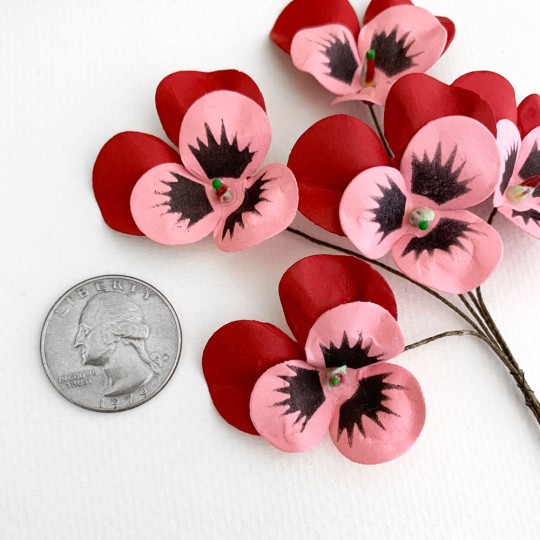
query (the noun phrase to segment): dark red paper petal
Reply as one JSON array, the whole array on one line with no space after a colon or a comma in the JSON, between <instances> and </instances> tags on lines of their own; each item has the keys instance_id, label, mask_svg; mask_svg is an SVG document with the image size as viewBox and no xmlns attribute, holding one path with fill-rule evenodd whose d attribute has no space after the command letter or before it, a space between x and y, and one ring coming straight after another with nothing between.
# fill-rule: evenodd
<instances>
[{"instance_id":1,"label":"dark red paper petal","mask_svg":"<svg viewBox=\"0 0 540 540\"><path fill-rule=\"evenodd\" d=\"M283 361L305 358L305 354L294 341L278 328L270 324L253 321L242 320L229 323L217 330L209 340L203 352L202 363L203 371L213 403L220 414L227 422L240 430L253 435L258 435L250 418L249 407L251 393L258 378L267 370Z\"/></svg>"},{"instance_id":2,"label":"dark red paper petal","mask_svg":"<svg viewBox=\"0 0 540 540\"><path fill-rule=\"evenodd\" d=\"M526 97L520 104L518 108L518 119L517 124L523 139L531 131L540 125L540 95L536 94L533 94Z\"/></svg>"},{"instance_id":3,"label":"dark red paper petal","mask_svg":"<svg viewBox=\"0 0 540 540\"><path fill-rule=\"evenodd\" d=\"M449 18L441 16L436 17L442 25L447 31L447 39L445 47L442 54L447 50L455 38L456 30L455 24Z\"/></svg>"},{"instance_id":4,"label":"dark red paper petal","mask_svg":"<svg viewBox=\"0 0 540 540\"><path fill-rule=\"evenodd\" d=\"M151 135L138 132L122 132L111 138L103 147L97 157L93 171L93 188L96 199L104 219L108 226L117 231L128 234L143 236L132 218L130 207L130 199L133 188L140 177L155 166L165 163L179 163L179 156L177 152L161 140Z\"/></svg>"},{"instance_id":5,"label":"dark red paper petal","mask_svg":"<svg viewBox=\"0 0 540 540\"><path fill-rule=\"evenodd\" d=\"M351 256L329 255L317 255L304 258L288 269L283 276L279 285L279 293L286 320L293 334L301 345L305 344L309 331L317 319L325 312L342 304L359 301L376 303L386 309L397 319L397 305L392 289L380 273L375 270L368 264Z\"/></svg>"},{"instance_id":6,"label":"dark red paper petal","mask_svg":"<svg viewBox=\"0 0 540 540\"><path fill-rule=\"evenodd\" d=\"M475 93L447 85L425 74L409 74L397 81L391 89L387 99L384 116L385 135L392 149L396 155L396 159L400 159L407 145L418 130L429 122L438 118L453 115L468 116L484 124L496 136L496 121L489 105Z\"/></svg>"},{"instance_id":7,"label":"dark red paper petal","mask_svg":"<svg viewBox=\"0 0 540 540\"><path fill-rule=\"evenodd\" d=\"M158 114L165 132L171 141L177 146L179 141L180 126L187 111L196 100L213 91L226 90L237 92L246 96L254 101L266 111L264 99L257 85L248 75L236 70L223 70L214 72L182 71L171 74L164 78L157 87L155 99Z\"/></svg>"},{"instance_id":8,"label":"dark red paper petal","mask_svg":"<svg viewBox=\"0 0 540 540\"><path fill-rule=\"evenodd\" d=\"M364 25L381 13L383 11L389 8L402 5L406 5L411 6L415 4L409 0L372 0L368 6L365 12L363 20Z\"/></svg>"},{"instance_id":9,"label":"dark red paper petal","mask_svg":"<svg viewBox=\"0 0 540 540\"><path fill-rule=\"evenodd\" d=\"M306 131L297 141L290 154L288 165L295 175L299 189L299 211L310 220L319 226L333 233L343 235L339 220L339 203L344 190L351 181L363 170L376 166L389 164L388 158L381 142L372 129L365 123L353 117L345 115L336 115L319 121Z\"/></svg>"},{"instance_id":10,"label":"dark red paper petal","mask_svg":"<svg viewBox=\"0 0 540 540\"><path fill-rule=\"evenodd\" d=\"M459 88L471 91L479 95L483 100L487 102L491 109L497 122L502 119L507 119L517 124L517 106L514 88L506 78L494 72L486 71L477 71L462 75L452 83L452 87Z\"/></svg>"},{"instance_id":11,"label":"dark red paper petal","mask_svg":"<svg viewBox=\"0 0 540 540\"><path fill-rule=\"evenodd\" d=\"M351 4L346 0L294 0L285 7L279 16L270 34L271 40L289 55L293 37L300 29L331 24L340 24L348 28L357 39L360 29L359 20Z\"/></svg>"}]
</instances>

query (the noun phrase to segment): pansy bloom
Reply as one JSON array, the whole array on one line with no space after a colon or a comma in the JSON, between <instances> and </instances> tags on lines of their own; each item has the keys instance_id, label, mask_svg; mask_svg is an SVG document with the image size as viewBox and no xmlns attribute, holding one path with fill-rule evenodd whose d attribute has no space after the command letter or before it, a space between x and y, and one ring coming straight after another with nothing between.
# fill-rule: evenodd
<instances>
[{"instance_id":1,"label":"pansy bloom","mask_svg":"<svg viewBox=\"0 0 540 540\"><path fill-rule=\"evenodd\" d=\"M114 229L133 234L143 234L157 242L168 245L177 245L195 242L212 233L217 246L224 251L236 251L253 246L279 233L291 223L296 213L298 198L296 182L291 171L283 165L273 164L260 168L270 147L271 132L262 97L254 82L244 74L232 71L211 73L181 72L170 75L161 82L156 93L156 103L161 121L169 137L178 144L178 153L157 138L142 133L126 132L113 137L101 150L94 168L94 191L106 222Z\"/></svg>"},{"instance_id":2,"label":"pansy bloom","mask_svg":"<svg viewBox=\"0 0 540 540\"><path fill-rule=\"evenodd\" d=\"M401 271L419 283L444 292L461 294L478 287L493 273L502 256L502 241L494 229L467 209L481 203L493 193L498 179L500 163L499 153L495 139L485 126L473 119L460 116L450 116L432 121L419 130L409 143L402 157L399 170L385 166L375 167L362 172L351 182L345 191L340 206L340 219L343 230L352 243L367 257L377 259L391 251L395 262Z\"/></svg>"},{"instance_id":3,"label":"pansy bloom","mask_svg":"<svg viewBox=\"0 0 540 540\"><path fill-rule=\"evenodd\" d=\"M271 33L271 39L291 56L294 66L300 70L311 74L326 89L338 96L334 102L351 101L355 100L383 105L390 89L397 80L407 74L427 71L444 52L452 40L455 32L453 23L448 19L431 15L428 11L415 6L408 0L373 0L366 11L362 29L352 7L347 0L328 2L324 0L293 0L280 15Z\"/></svg>"},{"instance_id":4,"label":"pansy bloom","mask_svg":"<svg viewBox=\"0 0 540 540\"><path fill-rule=\"evenodd\" d=\"M339 219L339 205L345 189L353 178L365 170L377 166L388 166L399 163L407 146L417 131L431 121L448 116L465 116L481 122L492 134L496 135L496 123L490 106L474 92L444 84L425 74L410 74L402 78L391 89L386 104L384 118L385 135L395 156L395 160L390 160L380 139L367 124L349 115L337 115L325 118L312 126L301 136L292 149L288 163L297 180L300 194L299 211L313 223L333 233L343 235Z\"/></svg>"},{"instance_id":5,"label":"pansy bloom","mask_svg":"<svg viewBox=\"0 0 540 540\"><path fill-rule=\"evenodd\" d=\"M267 370L258 380L251 395L250 405L251 417L258 432L275 447L286 452L301 452L309 450L319 443L328 430L335 445L342 454L353 461L366 464L382 463L398 457L407 451L419 436L425 420L425 404L419 384L412 374L402 367L384 362L402 353L404 346L404 338L395 319L382 307L372 303L354 302L333 308L319 317L309 332L305 348L305 361L294 357Z\"/></svg>"},{"instance_id":6,"label":"pansy bloom","mask_svg":"<svg viewBox=\"0 0 540 540\"><path fill-rule=\"evenodd\" d=\"M511 83L497 73L482 71L465 74L453 83L454 86L474 91L491 106L497 121L497 141L501 155L501 167L499 181L494 194L494 207L510 221L536 238L540 238L540 96L534 93L526 98L517 106L514 90Z\"/></svg>"},{"instance_id":7,"label":"pansy bloom","mask_svg":"<svg viewBox=\"0 0 540 540\"><path fill-rule=\"evenodd\" d=\"M286 319L296 342L275 326L255 321L236 321L223 326L211 337L203 353L203 369L214 404L225 420L242 431L261 436L278 448L290 452L302 452L316 445L328 430L338 449L348 458L361 463L379 463L398 457L409 448L421 432L425 417L424 401L417 380L406 369L384 362L403 351L403 337L396 321L397 313L394 295L384 278L367 264L350 256L317 255L304 258L288 269L280 281L279 292Z\"/></svg>"}]
</instances>

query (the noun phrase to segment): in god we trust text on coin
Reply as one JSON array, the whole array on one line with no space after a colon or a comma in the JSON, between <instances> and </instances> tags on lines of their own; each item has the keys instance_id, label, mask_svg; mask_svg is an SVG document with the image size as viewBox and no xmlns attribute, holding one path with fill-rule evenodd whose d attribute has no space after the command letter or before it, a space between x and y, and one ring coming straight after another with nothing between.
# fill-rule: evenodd
<instances>
[{"instance_id":1,"label":"in god we trust text on coin","mask_svg":"<svg viewBox=\"0 0 540 540\"><path fill-rule=\"evenodd\" d=\"M167 299L154 287L136 278L112 275L93 278L75 286L64 294L52 308L44 324L41 340L41 356L47 375L57 390L73 403L91 410L103 412L121 411L135 407L149 400L161 390L173 374L179 359L181 348L181 329L176 314Z\"/></svg>"}]
</instances>

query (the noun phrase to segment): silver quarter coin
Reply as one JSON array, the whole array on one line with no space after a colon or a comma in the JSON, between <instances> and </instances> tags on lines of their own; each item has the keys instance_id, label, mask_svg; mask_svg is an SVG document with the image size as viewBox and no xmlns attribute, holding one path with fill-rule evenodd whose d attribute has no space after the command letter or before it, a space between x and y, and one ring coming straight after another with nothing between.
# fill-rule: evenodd
<instances>
[{"instance_id":1,"label":"silver quarter coin","mask_svg":"<svg viewBox=\"0 0 540 540\"><path fill-rule=\"evenodd\" d=\"M138 279L124 276L108 275L86 280L67 291L55 304L45 320L41 337L41 356L46 373L54 386L62 395L73 403L87 409L100 412L114 412L126 410L141 405L156 395L169 381L178 363L181 349L181 328L175 312L168 300L154 287Z\"/></svg>"}]
</instances>

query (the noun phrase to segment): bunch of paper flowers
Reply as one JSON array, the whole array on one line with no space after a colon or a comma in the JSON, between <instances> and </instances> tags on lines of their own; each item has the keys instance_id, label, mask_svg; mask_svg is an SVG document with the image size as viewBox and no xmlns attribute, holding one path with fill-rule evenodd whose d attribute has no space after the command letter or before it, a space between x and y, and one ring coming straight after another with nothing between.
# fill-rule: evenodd
<instances>
[{"instance_id":1,"label":"bunch of paper flowers","mask_svg":"<svg viewBox=\"0 0 540 540\"><path fill-rule=\"evenodd\" d=\"M530 95L518 107L513 87L502 76L491 72L466 73L449 86L424 74L448 48L456 32L450 19L435 16L406 0L372 0L361 24L348 0L294 0L283 10L271 32L271 39L290 56L295 67L308 73L335 96L334 103L356 101L369 107L374 128L352 116L340 114L319 121L302 135L292 149L287 165L262 165L270 143L270 130L261 93L251 79L240 72L178 72L163 79L156 93L156 107L167 136L178 145L178 152L154 136L130 132L114 136L101 150L94 168L94 191L105 221L116 231L145 236L161 244L176 245L194 242L213 232L217 247L230 252L253 246L285 230L348 255L307 257L289 268L280 282L279 295L294 341L273 325L252 321L235 321L216 331L203 353L203 368L213 402L223 418L243 432L262 435L271 445L288 452L302 452L315 446L328 430L339 452L355 462L370 464L392 460L408 450L422 431L426 407L416 378L402 367L386 362L403 352L444 337L469 334L485 342L511 374L540 425L540 405L484 302L481 286L494 273L503 255L503 243L492 223L498 212L531 235L540 238L540 95ZM418 285L462 318L468 328L446 332L406 346L397 322L396 302L389 286L373 265ZM348 237L355 252L290 228L297 209L312 222L331 233ZM490 200L492 213L483 217L477 205ZM377 261L390 252L396 267ZM375 106L384 106L384 122L379 121ZM440 293L455 294L456 303Z\"/></svg>"}]
</instances>

